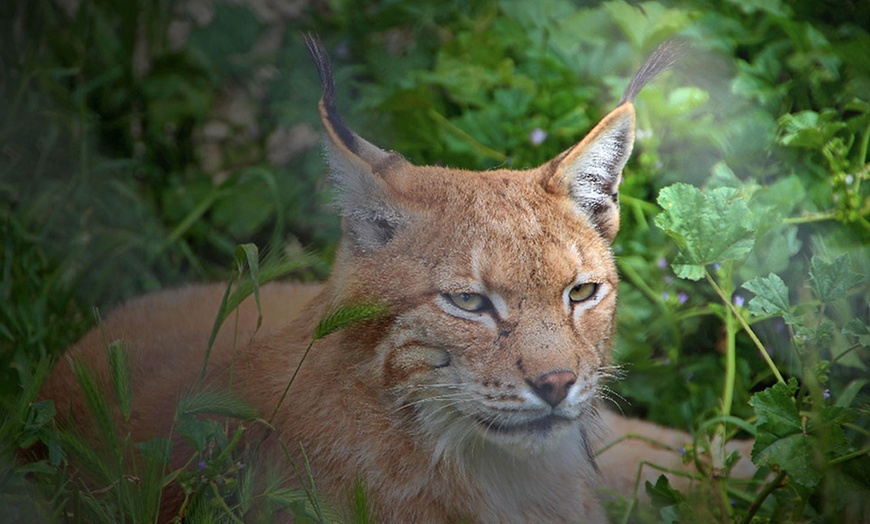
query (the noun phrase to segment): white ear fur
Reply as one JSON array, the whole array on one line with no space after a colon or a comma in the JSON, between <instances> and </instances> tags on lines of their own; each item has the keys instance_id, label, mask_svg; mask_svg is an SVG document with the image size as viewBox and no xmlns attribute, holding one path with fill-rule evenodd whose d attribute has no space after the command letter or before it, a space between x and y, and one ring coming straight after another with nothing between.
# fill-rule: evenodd
<instances>
[{"instance_id":1,"label":"white ear fur","mask_svg":"<svg viewBox=\"0 0 870 524\"><path fill-rule=\"evenodd\" d=\"M634 126L633 112L621 111L612 119L607 118L589 135L594 139L588 143L584 140L578 147L577 153L562 163L561 167L569 181L571 197L581 204L603 198L610 199L616 194L621 177L621 173L630 156L634 143L633 130Z\"/></svg>"},{"instance_id":2,"label":"white ear fur","mask_svg":"<svg viewBox=\"0 0 870 524\"><path fill-rule=\"evenodd\" d=\"M619 220L617 193L622 171L630 156L634 141L634 109L631 103L624 103L609 114L578 144L558 159L555 171L545 185L550 192L568 195L579 212L587 216L602 236L609 240L613 239L618 228Z\"/></svg>"},{"instance_id":3,"label":"white ear fur","mask_svg":"<svg viewBox=\"0 0 870 524\"><path fill-rule=\"evenodd\" d=\"M326 141L325 150L331 173L331 179L337 190L337 204L344 220L343 229L354 247L366 251L374 250L390 241L396 231L406 224L407 216L391 196L385 181L376 173L368 163L353 155L349 155L347 150L330 141Z\"/></svg>"}]
</instances>

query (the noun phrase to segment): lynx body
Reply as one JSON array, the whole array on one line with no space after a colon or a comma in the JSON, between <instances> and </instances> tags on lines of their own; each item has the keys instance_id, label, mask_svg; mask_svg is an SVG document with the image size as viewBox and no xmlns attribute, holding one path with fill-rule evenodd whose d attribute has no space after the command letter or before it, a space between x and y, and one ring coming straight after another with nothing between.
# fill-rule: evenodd
<instances>
[{"instance_id":1,"label":"lynx body","mask_svg":"<svg viewBox=\"0 0 870 524\"><path fill-rule=\"evenodd\" d=\"M336 111L330 64L317 41L308 41L323 82L321 116L328 135L328 157L343 219L343 238L330 280L322 285L270 284L261 291L264 324L251 343L234 351L234 341L248 341L257 318L251 300L242 305L238 333L230 321L223 327L210 358L208 382L214 387L225 387L233 361L233 390L267 417L272 412L308 344L317 321L340 304L381 303L389 307L389 315L333 334L315 343L264 441L266 455L281 457L281 442L294 454L303 446L320 493L341 507L357 481L363 485L378 521L387 522L600 522L606 519L598 497L602 486L629 491L641 459L670 464L677 459L646 444L625 442L595 459L596 447L630 431L673 444L683 443L682 435L598 410L602 382L613 375L610 358L616 307L617 274L609 246L620 225L616 191L633 143L634 111L631 101L642 85L670 64L670 51L657 50L631 83L622 102L578 144L537 169L476 172L412 165L397 154L381 150L347 129ZM196 380L224 287L217 284L161 292L132 301L112 314L67 353L71 359L82 359L106 376L105 341L122 340L129 349L134 372L132 434L137 441L168 433L178 397ZM42 392L87 431L87 408L66 361L62 359ZM168 496L166 515L174 515L176 501Z\"/></svg>"}]
</instances>

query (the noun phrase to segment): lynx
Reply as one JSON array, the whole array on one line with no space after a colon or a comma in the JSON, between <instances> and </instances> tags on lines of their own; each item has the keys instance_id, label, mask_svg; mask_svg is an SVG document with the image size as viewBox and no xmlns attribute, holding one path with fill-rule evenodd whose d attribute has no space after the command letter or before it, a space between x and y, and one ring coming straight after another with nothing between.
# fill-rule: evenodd
<instances>
[{"instance_id":1,"label":"lynx","mask_svg":"<svg viewBox=\"0 0 870 524\"><path fill-rule=\"evenodd\" d=\"M388 315L332 334L314 344L260 451L280 462L283 444L299 461L303 447L320 494L341 508L358 482L363 486L378 522L604 522L606 518L600 499L603 488L629 494L642 460L678 468L679 456L642 441L627 439L597 456L595 451L627 434L640 434L675 447L689 441L685 434L622 417L600 408L603 382L615 375L611 361L618 277L610 247L619 226L617 187L634 143L634 99L640 88L673 62L673 50L665 45L651 56L629 84L620 103L577 144L540 167L524 171L501 169L482 172L412 165L398 154L380 149L351 131L338 115L330 61L318 40L306 39L323 84L319 110L328 139L326 148L344 233L330 279L322 285L268 284L259 293L264 320L250 346L233 353L234 340L245 341L256 331L256 309L250 300L241 305L239 323L223 326L209 360L207 382L213 387L226 387L231 360L235 359L232 391L266 416L272 411L300 360L317 322L341 304L379 303L388 306ZM122 341L129 351L133 375L133 414L129 427L136 441L168 434L178 398L196 380L224 285L189 286L141 297L116 310L72 348L54 370L41 393L85 432L95 433L68 361L82 359L106 380L105 342ZM178 499L167 493L163 515L176 515ZM642 473L653 479L659 472L647 469Z\"/></svg>"}]
</instances>

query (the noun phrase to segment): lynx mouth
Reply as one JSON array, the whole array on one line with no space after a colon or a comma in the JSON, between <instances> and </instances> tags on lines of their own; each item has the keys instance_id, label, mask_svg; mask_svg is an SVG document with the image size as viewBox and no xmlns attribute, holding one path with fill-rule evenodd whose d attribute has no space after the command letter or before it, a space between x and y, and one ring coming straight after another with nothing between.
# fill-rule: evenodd
<instances>
[{"instance_id":1,"label":"lynx mouth","mask_svg":"<svg viewBox=\"0 0 870 524\"><path fill-rule=\"evenodd\" d=\"M517 424L501 424L492 419L476 418L475 420L487 430L494 433L507 434L526 432L539 433L545 433L551 431L554 427L564 425L570 423L571 419L561 416L551 414L531 421Z\"/></svg>"}]
</instances>

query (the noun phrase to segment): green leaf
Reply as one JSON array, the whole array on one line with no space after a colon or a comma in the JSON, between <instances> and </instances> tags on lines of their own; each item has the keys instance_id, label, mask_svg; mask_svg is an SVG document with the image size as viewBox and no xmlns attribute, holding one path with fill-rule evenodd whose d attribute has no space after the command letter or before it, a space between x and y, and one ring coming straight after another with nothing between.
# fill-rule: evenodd
<instances>
[{"instance_id":1,"label":"green leaf","mask_svg":"<svg viewBox=\"0 0 870 524\"><path fill-rule=\"evenodd\" d=\"M789 292L784 282L778 275L772 273L767 277L757 277L745 283L742 287L757 295L749 301L748 308L750 313L756 316L762 316L773 315L782 316L789 325L793 324L797 321L790 311L790 305L788 296Z\"/></svg>"},{"instance_id":2,"label":"green leaf","mask_svg":"<svg viewBox=\"0 0 870 524\"><path fill-rule=\"evenodd\" d=\"M740 189L745 184L736 175L730 167L724 162L721 161L714 164L711 170L711 175L706 187L710 189L715 189L721 187L727 187L735 189Z\"/></svg>"},{"instance_id":3,"label":"green leaf","mask_svg":"<svg viewBox=\"0 0 870 524\"><path fill-rule=\"evenodd\" d=\"M821 114L810 111L803 111L798 113L785 115L779 120L780 132L779 141L782 145L812 149L820 149L840 130L846 126L837 112L825 109Z\"/></svg>"},{"instance_id":4,"label":"green leaf","mask_svg":"<svg viewBox=\"0 0 870 524\"><path fill-rule=\"evenodd\" d=\"M250 67L251 60L242 60L242 55L250 51L256 43L261 29L261 25L253 11L248 7L219 2L214 7L214 17L211 23L204 27L195 27L191 33L187 44L189 48L198 52L207 59L212 68L216 70L222 75L230 73L233 69L242 70Z\"/></svg>"},{"instance_id":5,"label":"green leaf","mask_svg":"<svg viewBox=\"0 0 870 524\"><path fill-rule=\"evenodd\" d=\"M682 278L697 280L704 275L704 266L712 263L742 259L749 253L754 245L752 215L744 198L739 198L735 189L727 187L718 187L705 193L688 184L678 183L662 189L657 200L664 211L656 217L655 223L676 241L681 251L673 262L675 273Z\"/></svg>"},{"instance_id":6,"label":"green leaf","mask_svg":"<svg viewBox=\"0 0 870 524\"><path fill-rule=\"evenodd\" d=\"M147 456L152 457L162 463L168 464L171 457L172 445L171 440L165 437L158 437L141 442L136 443L134 447Z\"/></svg>"},{"instance_id":7,"label":"green leaf","mask_svg":"<svg viewBox=\"0 0 870 524\"><path fill-rule=\"evenodd\" d=\"M318 340L347 327L360 322L381 318L387 314L389 310L387 306L383 304L368 304L366 305L346 306L340 307L329 314L319 322L314 331L313 339Z\"/></svg>"},{"instance_id":8,"label":"green leaf","mask_svg":"<svg viewBox=\"0 0 870 524\"><path fill-rule=\"evenodd\" d=\"M752 451L752 460L756 465L783 468L796 483L807 488L813 488L820 480L822 475L815 465L815 439L804 431L801 417L795 402L794 395L797 390L797 382L793 377L788 384L779 383L752 396L751 403L757 416L757 435ZM832 422L845 420L840 412L832 413L824 425L829 428Z\"/></svg>"},{"instance_id":9,"label":"green leaf","mask_svg":"<svg viewBox=\"0 0 870 524\"><path fill-rule=\"evenodd\" d=\"M802 430L801 419L793 398L794 393L797 389L797 382L792 377L787 384L778 383L752 396L751 403L758 418L757 425L759 431L771 434L780 437L789 435Z\"/></svg>"},{"instance_id":10,"label":"green leaf","mask_svg":"<svg viewBox=\"0 0 870 524\"><path fill-rule=\"evenodd\" d=\"M704 277L705 271L705 266L697 264L683 264L673 263L672 266L675 274L680 278L691 280L698 280Z\"/></svg>"},{"instance_id":11,"label":"green leaf","mask_svg":"<svg viewBox=\"0 0 870 524\"><path fill-rule=\"evenodd\" d=\"M851 261L848 255L843 254L830 263L820 256L813 256L809 273L810 285L816 296L821 302L826 303L844 298L849 289L863 282L865 276L852 272Z\"/></svg>"},{"instance_id":12,"label":"green leaf","mask_svg":"<svg viewBox=\"0 0 870 524\"><path fill-rule=\"evenodd\" d=\"M753 452L753 460L760 465L776 464L786 471L795 482L807 488L811 488L818 484L822 477L821 472L816 469L813 464L813 440L805 434L795 434L778 439L766 434L757 439ZM756 453L758 447L762 448Z\"/></svg>"},{"instance_id":13,"label":"green leaf","mask_svg":"<svg viewBox=\"0 0 870 524\"><path fill-rule=\"evenodd\" d=\"M247 403L228 392L217 390L204 390L184 394L179 400L176 410L176 419L194 415L207 414L217 415L246 420L252 420L259 416L258 412Z\"/></svg>"},{"instance_id":14,"label":"green leaf","mask_svg":"<svg viewBox=\"0 0 870 524\"><path fill-rule=\"evenodd\" d=\"M679 504L683 499L683 495L679 492L673 489L669 484L668 478L664 475L660 475L657 480L655 485L648 481L645 484L645 489L652 505L657 508L662 508Z\"/></svg>"},{"instance_id":15,"label":"green leaf","mask_svg":"<svg viewBox=\"0 0 870 524\"><path fill-rule=\"evenodd\" d=\"M866 348L870 346L870 326L866 322L859 318L852 318L842 330L842 333L856 338L858 344Z\"/></svg>"},{"instance_id":16,"label":"green leaf","mask_svg":"<svg viewBox=\"0 0 870 524\"><path fill-rule=\"evenodd\" d=\"M210 442L215 442L222 447L227 440L222 423L213 419L199 419L192 417L186 417L176 424L175 431L194 447L198 451L205 451Z\"/></svg>"},{"instance_id":17,"label":"green leaf","mask_svg":"<svg viewBox=\"0 0 870 524\"><path fill-rule=\"evenodd\" d=\"M868 379L855 379L848 384L840 393L835 396L836 401L834 406L841 407L850 407L856 396L868 383Z\"/></svg>"},{"instance_id":18,"label":"green leaf","mask_svg":"<svg viewBox=\"0 0 870 524\"><path fill-rule=\"evenodd\" d=\"M111 375L112 384L116 397L119 409L125 420L129 420L131 412L132 400L132 388L131 384L127 348L123 341L114 341L107 346L106 351L106 355Z\"/></svg>"}]
</instances>

